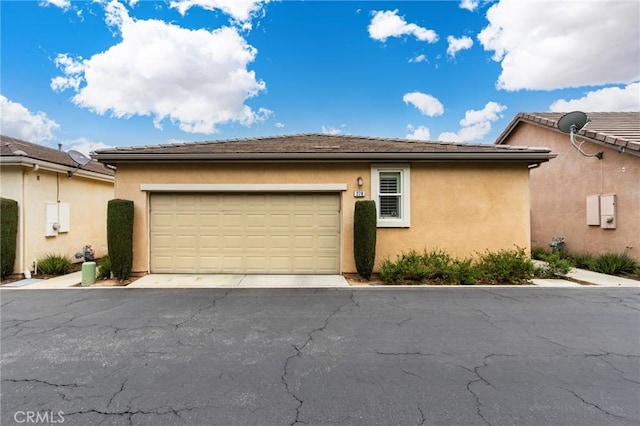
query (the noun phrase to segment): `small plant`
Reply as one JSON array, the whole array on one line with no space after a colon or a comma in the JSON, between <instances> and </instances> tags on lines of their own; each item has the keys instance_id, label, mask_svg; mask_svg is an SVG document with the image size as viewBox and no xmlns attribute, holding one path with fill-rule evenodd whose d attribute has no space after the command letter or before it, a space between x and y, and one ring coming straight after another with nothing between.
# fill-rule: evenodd
<instances>
[{"instance_id":1,"label":"small plant","mask_svg":"<svg viewBox=\"0 0 640 426\"><path fill-rule=\"evenodd\" d=\"M453 272L454 264L457 262L447 253L440 250L436 250L429 252L424 252L421 260L430 272L429 273L428 278L434 280L444 280L448 281Z\"/></svg>"},{"instance_id":2,"label":"small plant","mask_svg":"<svg viewBox=\"0 0 640 426\"><path fill-rule=\"evenodd\" d=\"M45 275L63 275L68 273L73 263L71 258L67 256L54 254L49 254L44 257L38 260L37 263L38 271Z\"/></svg>"},{"instance_id":3,"label":"small plant","mask_svg":"<svg viewBox=\"0 0 640 426\"><path fill-rule=\"evenodd\" d=\"M533 247L531 250L531 255L532 259L540 260L544 260L549 253L543 248L541 247Z\"/></svg>"},{"instance_id":4,"label":"small plant","mask_svg":"<svg viewBox=\"0 0 640 426\"><path fill-rule=\"evenodd\" d=\"M465 259L454 262L450 270L447 279L454 284L465 285L475 285L481 276L481 272L477 265L475 265L472 259Z\"/></svg>"},{"instance_id":5,"label":"small plant","mask_svg":"<svg viewBox=\"0 0 640 426\"><path fill-rule=\"evenodd\" d=\"M547 265L539 266L535 266L534 275L539 278L555 278L564 276L572 269L572 262L564 257L561 252L552 252L554 253L549 253L543 258Z\"/></svg>"},{"instance_id":6,"label":"small plant","mask_svg":"<svg viewBox=\"0 0 640 426\"><path fill-rule=\"evenodd\" d=\"M111 264L110 259L108 255L106 255L100 259L100 262L97 273L97 278L100 279L110 279L111 277Z\"/></svg>"},{"instance_id":7,"label":"small plant","mask_svg":"<svg viewBox=\"0 0 640 426\"><path fill-rule=\"evenodd\" d=\"M380 272L381 279L386 283L401 284L412 284L424 282L431 272L425 265L420 255L414 249L398 256L396 262L392 262L387 259L383 262Z\"/></svg>"},{"instance_id":8,"label":"small plant","mask_svg":"<svg viewBox=\"0 0 640 426\"><path fill-rule=\"evenodd\" d=\"M517 247L513 250L501 250L497 252L487 252L480 256L479 266L485 279L494 283L526 283L534 276L534 266L531 260L523 248Z\"/></svg>"},{"instance_id":9,"label":"small plant","mask_svg":"<svg viewBox=\"0 0 640 426\"><path fill-rule=\"evenodd\" d=\"M635 261L625 253L607 253L594 257L591 263L591 267L594 271L606 274L614 275L625 274L633 274L635 268L638 266Z\"/></svg>"},{"instance_id":10,"label":"small plant","mask_svg":"<svg viewBox=\"0 0 640 426\"><path fill-rule=\"evenodd\" d=\"M594 255L583 253L581 254L572 254L570 257L572 263L576 268L585 269L592 269L592 264L594 259Z\"/></svg>"}]
</instances>

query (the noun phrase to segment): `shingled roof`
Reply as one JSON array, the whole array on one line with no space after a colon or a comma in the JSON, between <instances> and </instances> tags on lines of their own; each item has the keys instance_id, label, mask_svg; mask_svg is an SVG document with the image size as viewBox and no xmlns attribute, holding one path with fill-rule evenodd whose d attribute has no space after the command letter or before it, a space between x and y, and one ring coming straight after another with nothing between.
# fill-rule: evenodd
<instances>
[{"instance_id":1,"label":"shingled roof","mask_svg":"<svg viewBox=\"0 0 640 426\"><path fill-rule=\"evenodd\" d=\"M0 134L0 158L3 164L36 164L39 162L47 163L58 166L67 167L71 170L75 169L77 165L66 152L7 136ZM95 161L92 161L79 169L108 176L114 176L114 171L106 166Z\"/></svg>"},{"instance_id":2,"label":"shingled roof","mask_svg":"<svg viewBox=\"0 0 640 426\"><path fill-rule=\"evenodd\" d=\"M520 161L535 164L547 161L555 156L546 148L533 148L484 144L468 144L414 141L398 139L319 134L298 134L284 136L168 144L151 146L137 146L98 150L93 156L96 160L109 164L136 161L377 161Z\"/></svg>"},{"instance_id":3,"label":"shingled roof","mask_svg":"<svg viewBox=\"0 0 640 426\"><path fill-rule=\"evenodd\" d=\"M640 112L587 112L590 121L580 130L575 134L581 138L597 144L613 148L624 147L627 152L636 155L640 155ZM525 122L536 125L547 127L559 132L557 121L566 113L519 113L496 140L496 144L504 144L509 134L521 123Z\"/></svg>"}]
</instances>

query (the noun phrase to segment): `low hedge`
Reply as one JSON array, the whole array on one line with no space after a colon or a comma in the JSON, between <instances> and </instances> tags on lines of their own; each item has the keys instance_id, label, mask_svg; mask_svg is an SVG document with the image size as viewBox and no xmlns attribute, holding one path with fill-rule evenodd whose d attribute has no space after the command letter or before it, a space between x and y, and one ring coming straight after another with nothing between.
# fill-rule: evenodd
<instances>
[{"instance_id":1,"label":"low hedge","mask_svg":"<svg viewBox=\"0 0 640 426\"><path fill-rule=\"evenodd\" d=\"M420 253L414 250L404 252L397 257L396 262L386 259L381 266L380 274L382 281L388 284L420 284L429 282L439 284L471 285L480 283L489 284L527 284L534 275L534 265L524 249L516 247L516 249L493 252L488 251L479 255L477 259L458 259L441 250L424 251Z\"/></svg>"}]
</instances>

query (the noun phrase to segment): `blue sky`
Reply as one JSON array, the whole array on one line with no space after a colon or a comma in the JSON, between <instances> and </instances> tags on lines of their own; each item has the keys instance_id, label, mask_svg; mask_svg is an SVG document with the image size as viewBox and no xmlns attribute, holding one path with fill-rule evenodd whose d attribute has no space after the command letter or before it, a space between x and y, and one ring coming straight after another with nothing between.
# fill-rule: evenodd
<instances>
[{"instance_id":1,"label":"blue sky","mask_svg":"<svg viewBox=\"0 0 640 426\"><path fill-rule=\"evenodd\" d=\"M640 107L640 4L637 0L584 0L340 1L177 0L157 1L1 1L1 81L2 133L49 146L85 151L107 147L304 133L325 133L478 143L492 143L519 111L639 111Z\"/></svg>"}]
</instances>

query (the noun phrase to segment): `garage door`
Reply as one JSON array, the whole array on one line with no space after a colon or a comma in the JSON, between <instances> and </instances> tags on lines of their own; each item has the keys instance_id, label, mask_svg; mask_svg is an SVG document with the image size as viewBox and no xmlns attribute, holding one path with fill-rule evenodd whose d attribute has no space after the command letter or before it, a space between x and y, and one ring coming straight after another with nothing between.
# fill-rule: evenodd
<instances>
[{"instance_id":1,"label":"garage door","mask_svg":"<svg viewBox=\"0 0 640 426\"><path fill-rule=\"evenodd\" d=\"M157 193L150 196L150 269L152 273L230 273L299 274L339 274L340 216L340 199L338 194L173 194Z\"/></svg>"}]
</instances>

